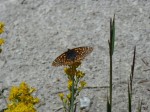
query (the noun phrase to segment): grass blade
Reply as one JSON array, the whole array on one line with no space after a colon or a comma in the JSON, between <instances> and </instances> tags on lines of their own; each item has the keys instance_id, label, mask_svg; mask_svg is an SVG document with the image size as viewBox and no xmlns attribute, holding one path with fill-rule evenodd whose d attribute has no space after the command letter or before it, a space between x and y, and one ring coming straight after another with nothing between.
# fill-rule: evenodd
<instances>
[{"instance_id":1,"label":"grass blade","mask_svg":"<svg viewBox=\"0 0 150 112\"><path fill-rule=\"evenodd\" d=\"M132 102L131 97L132 97L131 92L130 83L128 83L128 112L133 112L131 111L132 109L131 103L132 105L131 100Z\"/></svg>"}]
</instances>

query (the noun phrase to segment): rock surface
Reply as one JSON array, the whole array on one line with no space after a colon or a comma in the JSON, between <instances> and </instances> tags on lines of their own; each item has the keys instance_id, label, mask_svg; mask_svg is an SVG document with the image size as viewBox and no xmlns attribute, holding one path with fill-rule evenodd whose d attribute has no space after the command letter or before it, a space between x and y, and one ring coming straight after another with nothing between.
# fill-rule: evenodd
<instances>
[{"instance_id":1,"label":"rock surface","mask_svg":"<svg viewBox=\"0 0 150 112\"><path fill-rule=\"evenodd\" d=\"M3 51L0 55L0 81L2 81L5 86L10 88L13 85L19 85L22 81L26 81L30 85L38 89L36 94L41 100L41 104L38 108L38 112L54 112L62 105L56 93L60 91L66 90L66 78L63 72L63 67L56 68L51 66L52 61L59 55L68 49L81 46L91 46L95 48L91 55L86 58L83 62L81 68L86 74L85 79L89 86L99 88L85 89L82 91L80 96L86 96L93 100L93 104L89 112L106 112L106 100L107 88L100 88L109 84L109 53L108 49L109 29L109 21L115 12L116 18L116 36L115 51L113 59L113 112L127 112L127 84L129 77L133 54L133 49L136 44L137 50L135 72L133 83L133 110L136 111L139 99L143 100L142 112L150 112L150 61L150 0L73 0L0 0L0 20L6 23L6 33L0 36L1 37L5 37L6 42L3 47ZM4 101L0 98L0 109L5 106Z\"/></svg>"}]
</instances>

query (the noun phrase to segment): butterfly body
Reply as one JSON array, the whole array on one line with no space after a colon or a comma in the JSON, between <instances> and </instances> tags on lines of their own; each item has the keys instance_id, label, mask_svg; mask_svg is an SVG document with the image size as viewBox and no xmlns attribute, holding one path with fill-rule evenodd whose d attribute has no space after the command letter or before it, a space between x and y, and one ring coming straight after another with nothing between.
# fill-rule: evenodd
<instances>
[{"instance_id":1,"label":"butterfly body","mask_svg":"<svg viewBox=\"0 0 150 112\"><path fill-rule=\"evenodd\" d=\"M73 61L73 59L74 61L77 55L77 52L74 52L76 51L72 49L68 49L68 51L66 53L66 58Z\"/></svg>"},{"instance_id":2,"label":"butterfly body","mask_svg":"<svg viewBox=\"0 0 150 112\"><path fill-rule=\"evenodd\" d=\"M93 51L93 48L91 47L84 46L86 47L79 47L71 49L67 49L69 50L65 52L59 56L53 61L52 66L60 66L65 65L63 66L70 65L71 65L76 62L80 62L89 54Z\"/></svg>"}]
</instances>

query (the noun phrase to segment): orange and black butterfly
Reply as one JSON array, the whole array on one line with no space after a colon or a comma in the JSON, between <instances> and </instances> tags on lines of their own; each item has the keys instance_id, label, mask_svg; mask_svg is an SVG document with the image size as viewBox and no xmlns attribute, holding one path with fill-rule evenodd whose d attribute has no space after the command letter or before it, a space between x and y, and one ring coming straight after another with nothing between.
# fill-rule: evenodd
<instances>
[{"instance_id":1,"label":"orange and black butterfly","mask_svg":"<svg viewBox=\"0 0 150 112\"><path fill-rule=\"evenodd\" d=\"M63 66L70 65L71 65L76 62L80 62L89 54L93 51L93 48L91 47L86 46L84 47L79 47L71 49L67 49L69 50L65 52L59 56L53 61L52 66L60 66L65 65Z\"/></svg>"}]
</instances>

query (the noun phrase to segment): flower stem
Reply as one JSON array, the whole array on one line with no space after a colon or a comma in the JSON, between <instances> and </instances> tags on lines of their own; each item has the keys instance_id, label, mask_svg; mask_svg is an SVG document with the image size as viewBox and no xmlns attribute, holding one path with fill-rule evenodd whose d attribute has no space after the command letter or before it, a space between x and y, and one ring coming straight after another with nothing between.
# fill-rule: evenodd
<instances>
[{"instance_id":1,"label":"flower stem","mask_svg":"<svg viewBox=\"0 0 150 112\"><path fill-rule=\"evenodd\" d=\"M72 88L71 101L71 111L69 112L74 112L74 76L72 76Z\"/></svg>"}]
</instances>

